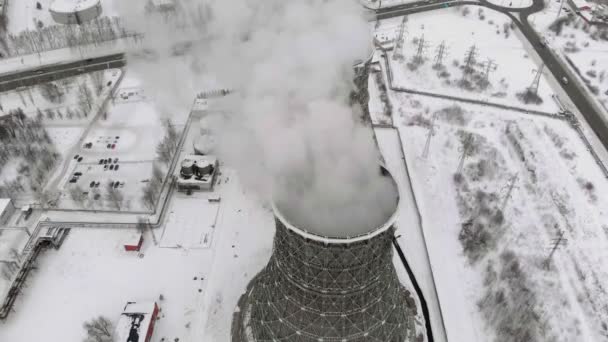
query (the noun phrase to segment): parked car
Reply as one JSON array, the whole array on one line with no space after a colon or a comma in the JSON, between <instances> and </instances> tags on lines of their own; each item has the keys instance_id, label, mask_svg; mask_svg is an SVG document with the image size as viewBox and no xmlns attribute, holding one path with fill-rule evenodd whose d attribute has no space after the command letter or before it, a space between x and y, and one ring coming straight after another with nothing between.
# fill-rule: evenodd
<instances>
[{"instance_id":1,"label":"parked car","mask_svg":"<svg viewBox=\"0 0 608 342\"><path fill-rule=\"evenodd\" d=\"M117 163L119 159L117 158L115 158L113 162L116 163Z\"/></svg>"},{"instance_id":2,"label":"parked car","mask_svg":"<svg viewBox=\"0 0 608 342\"><path fill-rule=\"evenodd\" d=\"M114 166L112 163L109 167L110 170L114 170Z\"/></svg>"},{"instance_id":3,"label":"parked car","mask_svg":"<svg viewBox=\"0 0 608 342\"><path fill-rule=\"evenodd\" d=\"M115 149L116 145L117 144L112 144L111 147L111 149Z\"/></svg>"},{"instance_id":4,"label":"parked car","mask_svg":"<svg viewBox=\"0 0 608 342\"><path fill-rule=\"evenodd\" d=\"M98 188L100 184L100 182L96 182L95 184L95 188Z\"/></svg>"},{"instance_id":5,"label":"parked car","mask_svg":"<svg viewBox=\"0 0 608 342\"><path fill-rule=\"evenodd\" d=\"M78 179L77 178L73 178L68 182L71 183L76 183Z\"/></svg>"},{"instance_id":6,"label":"parked car","mask_svg":"<svg viewBox=\"0 0 608 342\"><path fill-rule=\"evenodd\" d=\"M104 171L108 169L108 165L105 165L104 167Z\"/></svg>"},{"instance_id":7,"label":"parked car","mask_svg":"<svg viewBox=\"0 0 608 342\"><path fill-rule=\"evenodd\" d=\"M77 161L80 162L83 160L83 157L79 157Z\"/></svg>"},{"instance_id":8,"label":"parked car","mask_svg":"<svg viewBox=\"0 0 608 342\"><path fill-rule=\"evenodd\" d=\"M78 159L79 157L78 153L77 155L74 156L74 159Z\"/></svg>"},{"instance_id":9,"label":"parked car","mask_svg":"<svg viewBox=\"0 0 608 342\"><path fill-rule=\"evenodd\" d=\"M30 216L33 210L33 208L29 205L27 205L22 208L22 213L24 217L24 220L27 220Z\"/></svg>"},{"instance_id":10,"label":"parked car","mask_svg":"<svg viewBox=\"0 0 608 342\"><path fill-rule=\"evenodd\" d=\"M105 164L104 163L104 159L100 159L99 161L99 165Z\"/></svg>"},{"instance_id":11,"label":"parked car","mask_svg":"<svg viewBox=\"0 0 608 342\"><path fill-rule=\"evenodd\" d=\"M74 176L82 176L82 172L76 172L75 171Z\"/></svg>"},{"instance_id":12,"label":"parked car","mask_svg":"<svg viewBox=\"0 0 608 342\"><path fill-rule=\"evenodd\" d=\"M111 163L112 162L112 158L107 158L107 163Z\"/></svg>"},{"instance_id":13,"label":"parked car","mask_svg":"<svg viewBox=\"0 0 608 342\"><path fill-rule=\"evenodd\" d=\"M91 181L90 184L90 188L93 188L95 185L95 181Z\"/></svg>"},{"instance_id":14,"label":"parked car","mask_svg":"<svg viewBox=\"0 0 608 342\"><path fill-rule=\"evenodd\" d=\"M115 189L119 187L120 183L118 182L117 181L114 185L114 187Z\"/></svg>"},{"instance_id":15,"label":"parked car","mask_svg":"<svg viewBox=\"0 0 608 342\"><path fill-rule=\"evenodd\" d=\"M118 170L120 165L115 165L114 170L115 171L117 171Z\"/></svg>"},{"instance_id":16,"label":"parked car","mask_svg":"<svg viewBox=\"0 0 608 342\"><path fill-rule=\"evenodd\" d=\"M98 193L94 195L94 200L98 200L99 199L101 195Z\"/></svg>"},{"instance_id":17,"label":"parked car","mask_svg":"<svg viewBox=\"0 0 608 342\"><path fill-rule=\"evenodd\" d=\"M111 144L107 144L107 148L110 149L111 148Z\"/></svg>"},{"instance_id":18,"label":"parked car","mask_svg":"<svg viewBox=\"0 0 608 342\"><path fill-rule=\"evenodd\" d=\"M111 181L110 183L110 187L113 187L114 183L114 181Z\"/></svg>"}]
</instances>

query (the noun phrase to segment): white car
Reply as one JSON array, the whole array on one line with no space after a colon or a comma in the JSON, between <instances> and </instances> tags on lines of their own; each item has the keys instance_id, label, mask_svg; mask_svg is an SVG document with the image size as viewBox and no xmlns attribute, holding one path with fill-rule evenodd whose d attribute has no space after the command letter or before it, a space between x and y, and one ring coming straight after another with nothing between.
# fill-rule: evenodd
<instances>
[{"instance_id":1,"label":"white car","mask_svg":"<svg viewBox=\"0 0 608 342\"><path fill-rule=\"evenodd\" d=\"M565 76L561 78L562 83L566 85L567 85L569 81L568 80Z\"/></svg>"}]
</instances>

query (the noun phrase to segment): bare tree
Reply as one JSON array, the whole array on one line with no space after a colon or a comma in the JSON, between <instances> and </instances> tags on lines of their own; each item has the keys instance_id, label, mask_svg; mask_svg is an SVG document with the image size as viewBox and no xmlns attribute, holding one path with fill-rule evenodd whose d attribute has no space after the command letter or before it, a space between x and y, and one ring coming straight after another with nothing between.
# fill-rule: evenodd
<instances>
[{"instance_id":1,"label":"bare tree","mask_svg":"<svg viewBox=\"0 0 608 342\"><path fill-rule=\"evenodd\" d=\"M107 318L103 316L99 316L84 323L83 327L86 331L87 335L83 342L113 342L114 340L112 335L113 327L111 321Z\"/></svg>"},{"instance_id":2,"label":"bare tree","mask_svg":"<svg viewBox=\"0 0 608 342\"><path fill-rule=\"evenodd\" d=\"M112 183L108 183L107 189L106 196L105 195L106 200L112 204L116 210L120 210L123 204L124 198L124 197L121 191L114 187Z\"/></svg>"},{"instance_id":3,"label":"bare tree","mask_svg":"<svg viewBox=\"0 0 608 342\"><path fill-rule=\"evenodd\" d=\"M83 206L84 202L88 196L84 194L84 193L83 189L78 185L75 186L70 188L69 191L70 198L79 206Z\"/></svg>"},{"instance_id":4,"label":"bare tree","mask_svg":"<svg viewBox=\"0 0 608 342\"><path fill-rule=\"evenodd\" d=\"M152 182L149 182L143 189L143 193L141 199L144 206L150 210L154 210L156 203L157 195L155 190L153 186L152 187Z\"/></svg>"}]
</instances>

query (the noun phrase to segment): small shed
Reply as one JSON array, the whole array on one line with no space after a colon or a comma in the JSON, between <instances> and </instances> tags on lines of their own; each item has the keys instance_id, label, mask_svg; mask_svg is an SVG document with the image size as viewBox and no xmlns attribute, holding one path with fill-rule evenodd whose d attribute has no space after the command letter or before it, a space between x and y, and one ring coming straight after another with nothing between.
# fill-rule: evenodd
<instances>
[{"instance_id":1,"label":"small shed","mask_svg":"<svg viewBox=\"0 0 608 342\"><path fill-rule=\"evenodd\" d=\"M114 335L114 341L119 342L148 342L151 340L158 314L159 308L156 302L144 302L140 303L136 302L128 302L125 306L116 327Z\"/></svg>"},{"instance_id":2,"label":"small shed","mask_svg":"<svg viewBox=\"0 0 608 342\"><path fill-rule=\"evenodd\" d=\"M140 251L142 245L144 240L143 235L141 232L135 232L137 233L130 234L126 239L124 243L124 249L127 251Z\"/></svg>"}]
</instances>

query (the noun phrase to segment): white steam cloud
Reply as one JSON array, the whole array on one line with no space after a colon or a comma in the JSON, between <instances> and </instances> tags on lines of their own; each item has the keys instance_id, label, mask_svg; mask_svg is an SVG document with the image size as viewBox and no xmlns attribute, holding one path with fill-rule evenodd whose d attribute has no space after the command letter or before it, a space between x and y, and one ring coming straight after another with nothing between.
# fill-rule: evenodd
<instances>
[{"instance_id":1,"label":"white steam cloud","mask_svg":"<svg viewBox=\"0 0 608 342\"><path fill-rule=\"evenodd\" d=\"M217 155L237 170L241 179L265 198L272 197L282 213L294 225L316 233L332 236L349 236L366 232L383 224L395 209L397 192L391 179L379 176L379 155L374 144L371 130L358 122L359 113L348 104L348 96L353 87L353 62L369 56L371 37L360 6L356 0L251 0L179 1L177 13L170 18L143 13L141 1L120 1L122 14L135 30L146 32L145 47L154 50L158 58L153 61L133 63L135 68L141 68L145 86L150 88L166 113L192 103L193 95L209 84L202 80L216 79L236 92L225 100L230 112L212 121L217 140ZM171 57L175 42L195 41L186 56Z\"/></svg>"}]
</instances>

